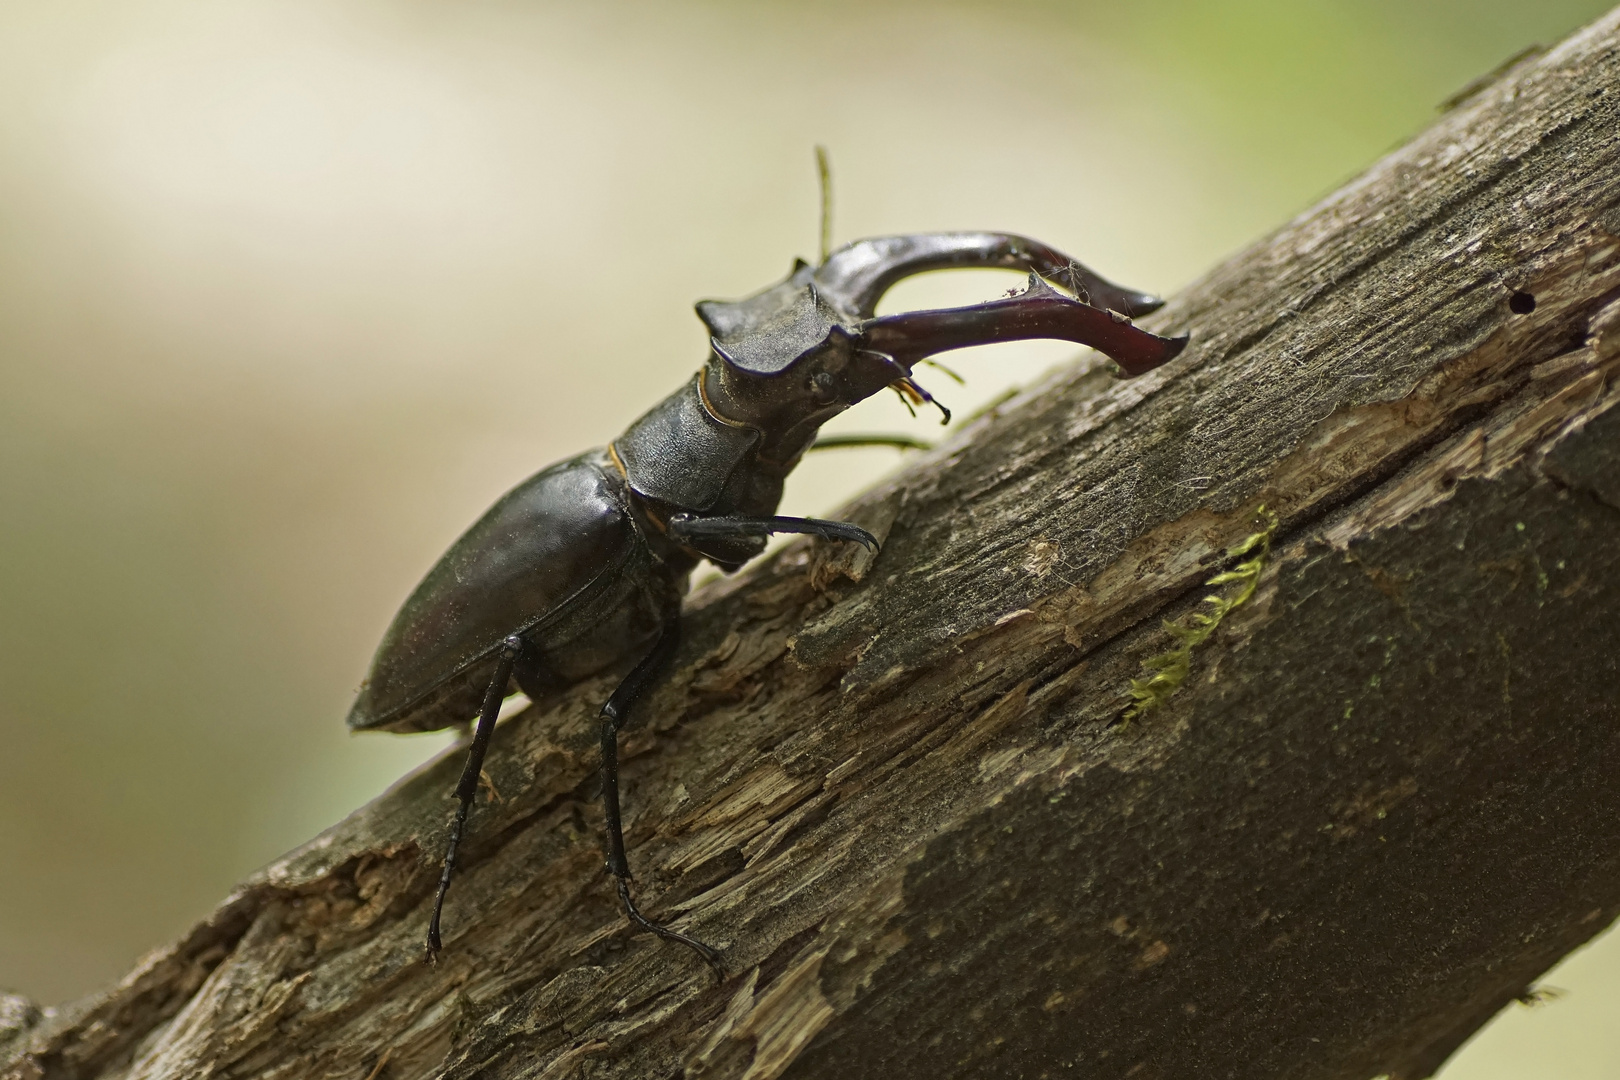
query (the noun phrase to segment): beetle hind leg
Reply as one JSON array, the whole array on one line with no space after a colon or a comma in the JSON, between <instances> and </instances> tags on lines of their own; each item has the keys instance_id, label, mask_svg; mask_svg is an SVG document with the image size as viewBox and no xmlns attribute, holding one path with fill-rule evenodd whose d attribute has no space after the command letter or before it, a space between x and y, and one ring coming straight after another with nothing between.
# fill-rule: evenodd
<instances>
[{"instance_id":1,"label":"beetle hind leg","mask_svg":"<svg viewBox=\"0 0 1620 1080\"><path fill-rule=\"evenodd\" d=\"M427 933L426 958L431 964L442 947L440 924L443 905L453 874L458 848L469 813L477 794L484 761L514 663L525 648L523 640L514 635L503 641L494 675L486 691L464 769L455 791L459 804L450 828L442 870Z\"/></svg>"},{"instance_id":2,"label":"beetle hind leg","mask_svg":"<svg viewBox=\"0 0 1620 1080\"><path fill-rule=\"evenodd\" d=\"M650 920L636 906L630 892L631 875L624 844L618 782L618 758L617 735L630 708L657 676L673 653L679 640L679 623L678 619L668 622L654 647L635 667L615 690L601 710L600 733L603 764L603 799L608 844L607 871L615 877L618 895L626 917L637 925L664 939L682 944L697 953L722 982L726 974L717 951L703 942Z\"/></svg>"}]
</instances>

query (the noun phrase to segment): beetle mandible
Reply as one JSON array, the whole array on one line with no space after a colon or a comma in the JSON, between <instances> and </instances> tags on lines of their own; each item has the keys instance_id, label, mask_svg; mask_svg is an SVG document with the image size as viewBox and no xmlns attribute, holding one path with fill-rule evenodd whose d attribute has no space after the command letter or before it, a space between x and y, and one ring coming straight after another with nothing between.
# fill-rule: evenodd
<instances>
[{"instance_id":1,"label":"beetle mandible","mask_svg":"<svg viewBox=\"0 0 1620 1080\"><path fill-rule=\"evenodd\" d=\"M878 549L874 537L851 523L775 515L785 480L829 419L889 386L918 403L933 400L912 379L913 366L936 353L999 341L1050 337L1089 345L1111 357L1129 377L1147 372L1179 354L1188 339L1155 337L1130 321L1163 305L1157 297L1118 287L1044 243L993 231L875 237L847 244L812 266L798 259L785 280L739 301L703 301L695 309L712 336L703 368L610 444L546 468L513 488L455 542L412 593L387 629L347 720L350 728L428 732L478 719L462 774L426 942L430 961L442 947L439 921L497 715L512 682L533 699L623 663L631 668L600 710L600 726L607 860L626 917L644 929L695 950L719 976L724 973L714 948L643 916L633 900L622 832L617 774L617 735L633 703L652 683L679 643L681 599L689 573L704 559L730 572L760 553L773 533L799 533ZM1011 268L1029 273L1025 291L982 304L874 317L877 302L899 279L952 266Z\"/></svg>"}]
</instances>

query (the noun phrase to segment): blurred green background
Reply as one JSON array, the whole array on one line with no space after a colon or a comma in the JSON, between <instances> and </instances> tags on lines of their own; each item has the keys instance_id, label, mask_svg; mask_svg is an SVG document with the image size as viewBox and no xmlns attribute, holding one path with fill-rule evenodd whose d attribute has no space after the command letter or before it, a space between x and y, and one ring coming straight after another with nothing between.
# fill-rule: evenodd
<instances>
[{"instance_id":1,"label":"blurred green background","mask_svg":"<svg viewBox=\"0 0 1620 1080\"><path fill-rule=\"evenodd\" d=\"M207 911L238 878L332 823L445 744L443 736L348 738L341 720L377 638L399 602L447 543L505 488L547 462L609 438L700 364L705 346L692 301L743 294L774 280L817 242L813 143L833 151L837 240L884 232L993 227L1040 236L1127 284L1167 293L1297 213L1432 120L1439 102L1530 43L1551 42L1607 9L1604 0L1463 0L856 3L174 0L0 0L0 985L51 1003L95 989ZM1620 948L1609 938L1550 978L1573 992L1554 1006L1510 1012L1448 1067L1447 1078L1620 1076ZM1051 344L997 347L959 358L969 387L936 386L952 406L971 407L1071 354ZM796 473L786 512L824 511L895 463L888 451L825 454ZM992 274L908 282L890 308L987 298L1007 283ZM938 432L883 397L840 427Z\"/></svg>"}]
</instances>

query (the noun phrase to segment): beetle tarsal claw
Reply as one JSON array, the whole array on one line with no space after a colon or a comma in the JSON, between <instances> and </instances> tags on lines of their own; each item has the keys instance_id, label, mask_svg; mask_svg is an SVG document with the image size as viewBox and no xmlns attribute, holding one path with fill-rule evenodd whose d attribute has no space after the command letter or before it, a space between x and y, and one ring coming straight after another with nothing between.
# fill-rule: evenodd
<instances>
[{"instance_id":1,"label":"beetle tarsal claw","mask_svg":"<svg viewBox=\"0 0 1620 1080\"><path fill-rule=\"evenodd\" d=\"M691 949L701 957L720 982L724 982L726 973L717 950L697 939L650 920L642 914L632 899L629 888L629 877L616 877L618 894L625 914L628 920L661 938L679 943Z\"/></svg>"}]
</instances>

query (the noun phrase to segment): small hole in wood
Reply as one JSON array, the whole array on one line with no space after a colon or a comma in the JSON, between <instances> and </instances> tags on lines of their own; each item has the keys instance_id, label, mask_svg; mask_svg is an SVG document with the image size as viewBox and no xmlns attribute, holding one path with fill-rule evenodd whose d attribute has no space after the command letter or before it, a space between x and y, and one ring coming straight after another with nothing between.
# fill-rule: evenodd
<instances>
[{"instance_id":1,"label":"small hole in wood","mask_svg":"<svg viewBox=\"0 0 1620 1080\"><path fill-rule=\"evenodd\" d=\"M1522 291L1516 291L1509 297L1508 306L1512 312L1519 315L1526 315L1531 313L1535 310L1537 303L1536 299L1532 294Z\"/></svg>"}]
</instances>

